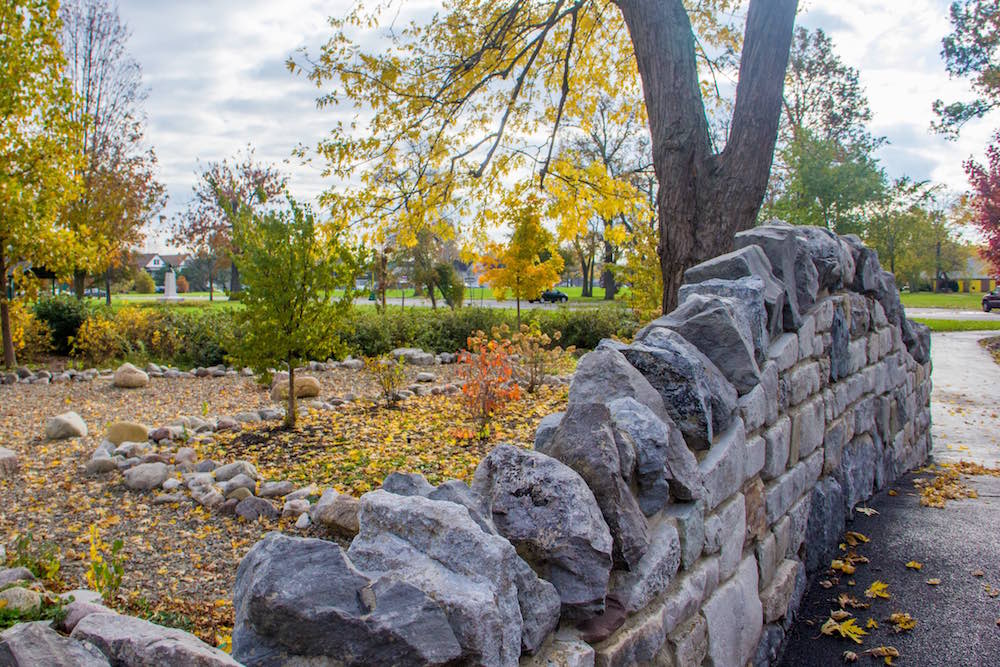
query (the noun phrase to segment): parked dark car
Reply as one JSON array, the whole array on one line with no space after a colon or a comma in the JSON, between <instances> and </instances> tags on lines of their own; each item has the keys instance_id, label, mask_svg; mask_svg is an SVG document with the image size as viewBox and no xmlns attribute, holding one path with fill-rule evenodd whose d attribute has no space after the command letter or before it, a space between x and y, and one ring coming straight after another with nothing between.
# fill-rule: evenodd
<instances>
[{"instance_id":1,"label":"parked dark car","mask_svg":"<svg viewBox=\"0 0 1000 667\"><path fill-rule=\"evenodd\" d=\"M568 296L564 293L558 290L544 290L538 298L529 300L533 303L542 301L552 303L568 301Z\"/></svg>"},{"instance_id":2,"label":"parked dark car","mask_svg":"<svg viewBox=\"0 0 1000 667\"><path fill-rule=\"evenodd\" d=\"M993 309L1000 309L1000 288L996 288L992 292L985 294L982 299L982 308L984 312L989 312Z\"/></svg>"}]
</instances>

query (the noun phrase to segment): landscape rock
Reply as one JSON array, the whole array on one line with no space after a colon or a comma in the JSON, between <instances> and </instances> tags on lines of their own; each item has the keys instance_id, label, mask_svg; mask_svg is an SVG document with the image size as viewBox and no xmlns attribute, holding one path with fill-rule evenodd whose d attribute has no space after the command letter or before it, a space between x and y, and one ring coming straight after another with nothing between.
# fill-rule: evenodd
<instances>
[{"instance_id":1,"label":"landscape rock","mask_svg":"<svg viewBox=\"0 0 1000 667\"><path fill-rule=\"evenodd\" d=\"M311 522L336 534L349 538L355 537L359 530L359 516L360 504L358 499L348 495L339 493L333 489L327 489L310 511Z\"/></svg>"},{"instance_id":2,"label":"landscape rock","mask_svg":"<svg viewBox=\"0 0 1000 667\"><path fill-rule=\"evenodd\" d=\"M420 473L405 473L393 472L385 477L382 484L382 490L399 495L409 496L414 495L426 496L435 489Z\"/></svg>"},{"instance_id":3,"label":"landscape rock","mask_svg":"<svg viewBox=\"0 0 1000 667\"><path fill-rule=\"evenodd\" d=\"M421 372L416 375L416 382L426 383L433 382L436 378L435 374L428 372Z\"/></svg>"},{"instance_id":4,"label":"landscape rock","mask_svg":"<svg viewBox=\"0 0 1000 667\"><path fill-rule=\"evenodd\" d=\"M215 480L221 482L228 481L241 474L255 480L259 479L259 475L255 467L251 463L244 461L235 461L235 462L214 468L214 472Z\"/></svg>"},{"instance_id":5,"label":"landscape rock","mask_svg":"<svg viewBox=\"0 0 1000 667\"><path fill-rule=\"evenodd\" d=\"M48 622L38 621L17 624L0 633L0 666L9 667L110 667L108 660L97 648L87 643L64 637L51 628Z\"/></svg>"},{"instance_id":6,"label":"landscape rock","mask_svg":"<svg viewBox=\"0 0 1000 667\"><path fill-rule=\"evenodd\" d=\"M4 447L0 447L0 479L10 478L15 476L19 473L20 467L20 461L17 452Z\"/></svg>"},{"instance_id":7,"label":"landscape rock","mask_svg":"<svg viewBox=\"0 0 1000 667\"><path fill-rule=\"evenodd\" d=\"M289 537L279 533L270 533L246 554L237 571L234 598L236 617L233 632L233 657L247 665L309 664L380 665L422 666L452 664L463 653L441 605L415 586L390 573L373 579L355 568L337 544L324 540Z\"/></svg>"},{"instance_id":8,"label":"landscape rock","mask_svg":"<svg viewBox=\"0 0 1000 667\"><path fill-rule=\"evenodd\" d=\"M35 581L35 577L31 571L24 567L13 567L9 568L0 569L0 588L18 582L31 582Z\"/></svg>"},{"instance_id":9,"label":"landscape rock","mask_svg":"<svg viewBox=\"0 0 1000 667\"><path fill-rule=\"evenodd\" d=\"M12 612L17 612L21 614L30 614L38 611L41 607L41 597L39 593L33 590L18 586L0 590L0 602L3 602L3 609Z\"/></svg>"},{"instance_id":10,"label":"landscape rock","mask_svg":"<svg viewBox=\"0 0 1000 667\"><path fill-rule=\"evenodd\" d=\"M288 481L269 481L261 483L257 496L264 498L277 498L286 496L294 491L294 485Z\"/></svg>"},{"instance_id":11,"label":"landscape rock","mask_svg":"<svg viewBox=\"0 0 1000 667\"><path fill-rule=\"evenodd\" d=\"M283 506L281 513L281 518L284 519L289 518L297 520L299 516L309 512L310 504L308 500L303 499L286 501Z\"/></svg>"},{"instance_id":12,"label":"landscape rock","mask_svg":"<svg viewBox=\"0 0 1000 667\"><path fill-rule=\"evenodd\" d=\"M765 283L759 277L751 276L733 280L713 279L693 284L682 285L679 291L678 299L681 304L694 295L724 297L743 327L749 331L752 338L756 360L759 364L765 361L771 335L768 320L769 316L765 306Z\"/></svg>"},{"instance_id":13,"label":"landscape rock","mask_svg":"<svg viewBox=\"0 0 1000 667\"><path fill-rule=\"evenodd\" d=\"M636 566L649 545L648 525L636 499L622 476L622 462L611 423L611 413L605 404L583 404L571 402L565 416L544 453L562 462L577 472L592 490L613 538L613 554L615 562L629 568Z\"/></svg>"},{"instance_id":14,"label":"landscape rock","mask_svg":"<svg viewBox=\"0 0 1000 667\"><path fill-rule=\"evenodd\" d=\"M97 602L81 601L72 601L64 607L65 615L62 621L58 626L59 630L66 633L71 633L78 623L86 616L93 613L117 613L112 610Z\"/></svg>"},{"instance_id":15,"label":"landscape rock","mask_svg":"<svg viewBox=\"0 0 1000 667\"><path fill-rule=\"evenodd\" d=\"M226 653L203 642L192 635L177 629L160 626L138 618L110 613L93 613L81 618L71 634L71 638L92 643L106 656L113 665L184 665L188 667L238 667L238 663Z\"/></svg>"},{"instance_id":16,"label":"landscape rock","mask_svg":"<svg viewBox=\"0 0 1000 667\"><path fill-rule=\"evenodd\" d=\"M88 429L86 424L76 412L70 411L56 416L49 419L46 425L45 431L45 435L48 440L57 440L78 437L85 437L88 433Z\"/></svg>"},{"instance_id":17,"label":"landscape rock","mask_svg":"<svg viewBox=\"0 0 1000 667\"><path fill-rule=\"evenodd\" d=\"M142 463L128 469L123 473L126 487L132 490L148 491L159 487L165 481L169 474L168 466L160 462L153 463Z\"/></svg>"},{"instance_id":18,"label":"landscape rock","mask_svg":"<svg viewBox=\"0 0 1000 667\"><path fill-rule=\"evenodd\" d=\"M278 510L269 501L253 496L248 496L241 500L236 506L235 511L238 516L248 521L255 522L263 517L269 520L277 520L280 515Z\"/></svg>"},{"instance_id":19,"label":"landscape rock","mask_svg":"<svg viewBox=\"0 0 1000 667\"><path fill-rule=\"evenodd\" d=\"M570 401L583 404L608 402L618 398L633 398L647 407L661 418L668 414L664 405L665 399L633 363L622 354L624 346L605 339L597 349L582 356L579 361L570 386Z\"/></svg>"},{"instance_id":20,"label":"landscape rock","mask_svg":"<svg viewBox=\"0 0 1000 667\"><path fill-rule=\"evenodd\" d=\"M560 462L544 454L504 444L497 447L479 463L472 482L472 492L484 501L486 511L500 535L508 539L539 576L553 584L559 594L564 614L571 618L586 618L602 611L612 563L612 538L593 494L578 474Z\"/></svg>"},{"instance_id":21,"label":"landscape rock","mask_svg":"<svg viewBox=\"0 0 1000 667\"><path fill-rule=\"evenodd\" d=\"M552 585L519 568L520 559L507 539L484 532L471 518L465 508L450 502L437 501L417 496L404 497L380 490L364 494L361 500L360 533L351 544L348 555L362 570L394 573L427 593L443 607L467 660L482 665L515 665L522 649L532 653L558 622L560 604L558 594ZM522 609L521 600L530 600L533 606ZM531 576L514 576L520 571Z\"/></svg>"},{"instance_id":22,"label":"landscape rock","mask_svg":"<svg viewBox=\"0 0 1000 667\"><path fill-rule=\"evenodd\" d=\"M146 387L149 383L149 378L148 374L129 363L123 363L114 373L113 382L114 386L121 388L139 388Z\"/></svg>"},{"instance_id":23,"label":"landscape rock","mask_svg":"<svg viewBox=\"0 0 1000 667\"><path fill-rule=\"evenodd\" d=\"M121 421L110 424L107 431L106 439L117 446L125 442L145 442L149 437L149 431L146 426L134 422Z\"/></svg>"},{"instance_id":24,"label":"landscape rock","mask_svg":"<svg viewBox=\"0 0 1000 667\"><path fill-rule=\"evenodd\" d=\"M853 283L855 272L855 265L850 246L834 233L826 228L811 226L795 226L795 232L809 255L817 272L818 288L834 291Z\"/></svg>"},{"instance_id":25,"label":"landscape rock","mask_svg":"<svg viewBox=\"0 0 1000 667\"><path fill-rule=\"evenodd\" d=\"M791 226L783 224L768 224L737 233L734 239L735 248L741 248L753 245L759 246L768 257L774 276L785 285L784 329L789 332L798 329L801 324L801 316L814 304L819 287L818 274L811 258Z\"/></svg>"},{"instance_id":26,"label":"landscape rock","mask_svg":"<svg viewBox=\"0 0 1000 667\"><path fill-rule=\"evenodd\" d=\"M398 348L391 351L390 355L396 359L402 358L407 365L418 366L428 366L435 365L436 361L435 355L416 348Z\"/></svg>"},{"instance_id":27,"label":"landscape rock","mask_svg":"<svg viewBox=\"0 0 1000 667\"><path fill-rule=\"evenodd\" d=\"M548 415L542 418L537 427L534 440L534 448L539 451L545 448L557 429L565 413L563 412L556 412Z\"/></svg>"},{"instance_id":28,"label":"landscape rock","mask_svg":"<svg viewBox=\"0 0 1000 667\"><path fill-rule=\"evenodd\" d=\"M309 376L297 376L295 379L295 392L296 398L310 398L319 396L322 387L316 378ZM276 402L288 400L288 384L287 379L283 382L275 382L271 391L271 400Z\"/></svg>"}]
</instances>

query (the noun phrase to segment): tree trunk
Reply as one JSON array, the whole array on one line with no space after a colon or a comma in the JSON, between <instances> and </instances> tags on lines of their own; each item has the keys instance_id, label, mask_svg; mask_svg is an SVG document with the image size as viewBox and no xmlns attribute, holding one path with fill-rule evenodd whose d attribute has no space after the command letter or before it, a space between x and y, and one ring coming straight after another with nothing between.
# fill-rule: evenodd
<instances>
[{"instance_id":1,"label":"tree trunk","mask_svg":"<svg viewBox=\"0 0 1000 667\"><path fill-rule=\"evenodd\" d=\"M106 305L110 307L111 305L111 268L107 267L105 274L105 281L106 301Z\"/></svg>"},{"instance_id":2,"label":"tree trunk","mask_svg":"<svg viewBox=\"0 0 1000 667\"><path fill-rule=\"evenodd\" d=\"M80 270L75 270L73 274L73 283L75 296L78 300L82 300L84 298L84 294L86 277L86 273Z\"/></svg>"},{"instance_id":3,"label":"tree trunk","mask_svg":"<svg viewBox=\"0 0 1000 667\"><path fill-rule=\"evenodd\" d=\"M5 246L3 239L0 239L0 332L2 336L4 365L8 370L16 367L16 356L12 336L8 295L7 269L6 262L2 250Z\"/></svg>"},{"instance_id":4,"label":"tree trunk","mask_svg":"<svg viewBox=\"0 0 1000 667\"><path fill-rule=\"evenodd\" d=\"M649 118L654 166L659 186L657 197L660 266L663 278L663 311L674 308L684 269L731 249L734 233L752 227L766 191L778 128L785 74L798 0L751 0L748 10L735 106L727 144L722 153L713 153L699 83L692 26L682 0L617 0L629 31L636 55Z\"/></svg>"},{"instance_id":5,"label":"tree trunk","mask_svg":"<svg viewBox=\"0 0 1000 667\"><path fill-rule=\"evenodd\" d=\"M580 262L582 279L581 296L586 297L592 296L592 293L589 289L588 285L589 265L583 252L579 250L578 254Z\"/></svg>"},{"instance_id":6,"label":"tree trunk","mask_svg":"<svg viewBox=\"0 0 1000 667\"><path fill-rule=\"evenodd\" d=\"M428 291L432 305L432 309L436 311L436 304L435 283L431 282L427 284Z\"/></svg>"},{"instance_id":7,"label":"tree trunk","mask_svg":"<svg viewBox=\"0 0 1000 667\"><path fill-rule=\"evenodd\" d=\"M238 293L242 291L239 272L235 257L233 257L231 265L230 288L230 293Z\"/></svg>"},{"instance_id":8,"label":"tree trunk","mask_svg":"<svg viewBox=\"0 0 1000 667\"><path fill-rule=\"evenodd\" d=\"M287 361L289 370L288 375L289 389L287 408L284 423L287 428L294 428L296 423L296 407L295 384L295 371L293 359L290 355Z\"/></svg>"},{"instance_id":9,"label":"tree trunk","mask_svg":"<svg viewBox=\"0 0 1000 667\"><path fill-rule=\"evenodd\" d=\"M614 266L614 246L605 239L604 244L603 266L602 271L601 283L604 290L604 300L609 301L613 300L617 292L617 282L613 271L610 267Z\"/></svg>"}]
</instances>

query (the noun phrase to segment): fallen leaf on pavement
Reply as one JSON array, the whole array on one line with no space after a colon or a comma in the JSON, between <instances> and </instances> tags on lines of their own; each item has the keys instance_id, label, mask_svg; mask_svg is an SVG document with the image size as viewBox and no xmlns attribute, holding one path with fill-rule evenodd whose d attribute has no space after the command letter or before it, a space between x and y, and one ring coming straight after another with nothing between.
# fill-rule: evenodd
<instances>
[{"instance_id":1,"label":"fallen leaf on pavement","mask_svg":"<svg viewBox=\"0 0 1000 667\"><path fill-rule=\"evenodd\" d=\"M894 626L894 629L897 633L913 629L916 625L917 621L909 613L901 612L897 612L890 615L889 620Z\"/></svg>"},{"instance_id":2,"label":"fallen leaf on pavement","mask_svg":"<svg viewBox=\"0 0 1000 667\"><path fill-rule=\"evenodd\" d=\"M931 578L925 581L929 585L935 586L940 584L941 580L938 578Z\"/></svg>"},{"instance_id":3,"label":"fallen leaf on pavement","mask_svg":"<svg viewBox=\"0 0 1000 667\"><path fill-rule=\"evenodd\" d=\"M919 571L923 567L922 563L918 562L914 560L912 560L905 564L905 567Z\"/></svg>"},{"instance_id":4,"label":"fallen leaf on pavement","mask_svg":"<svg viewBox=\"0 0 1000 667\"><path fill-rule=\"evenodd\" d=\"M821 628L822 634L831 636L835 633L839 633L841 637L849 639L860 645L862 642L861 637L867 634L865 630L856 624L856 619L850 618L840 622L831 617L824 624Z\"/></svg>"},{"instance_id":5,"label":"fallen leaf on pavement","mask_svg":"<svg viewBox=\"0 0 1000 667\"><path fill-rule=\"evenodd\" d=\"M876 580L866 589L865 593L866 597L874 599L875 598L883 598L888 599L890 595L887 590L888 585L884 582Z\"/></svg>"}]
</instances>

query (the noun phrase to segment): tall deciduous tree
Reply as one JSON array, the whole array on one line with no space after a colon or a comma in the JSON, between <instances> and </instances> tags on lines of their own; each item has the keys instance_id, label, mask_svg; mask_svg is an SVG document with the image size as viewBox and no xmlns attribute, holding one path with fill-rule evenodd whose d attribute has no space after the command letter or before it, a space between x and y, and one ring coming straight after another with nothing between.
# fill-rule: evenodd
<instances>
[{"instance_id":1,"label":"tall deciduous tree","mask_svg":"<svg viewBox=\"0 0 1000 667\"><path fill-rule=\"evenodd\" d=\"M328 357L343 345L332 333L353 302L355 281L362 268L359 252L343 225L318 222L309 207L300 205L289 197L287 210L257 213L245 206L234 213L234 240L242 252L236 257L248 288L242 300L244 307L236 313L240 335L234 356L241 362L259 372L284 362L288 370L288 399L285 426L294 427L296 422L295 368L301 361Z\"/></svg>"},{"instance_id":2,"label":"tall deciduous tree","mask_svg":"<svg viewBox=\"0 0 1000 667\"><path fill-rule=\"evenodd\" d=\"M139 245L144 237L144 228L165 205L165 188L156 179L157 160L154 151L144 146L145 117L142 108L147 92L142 86L140 65L126 51L130 32L109 0L68 0L61 4L59 14L63 24L61 39L66 57L66 74L74 92L73 120L83 128L76 149L80 157L78 174L81 184L81 194L63 211L64 225L78 232L83 247L75 255L74 287L78 298L82 298L87 273L104 273L106 288L110 287L110 269L124 262L126 249Z\"/></svg>"},{"instance_id":3,"label":"tall deciduous tree","mask_svg":"<svg viewBox=\"0 0 1000 667\"><path fill-rule=\"evenodd\" d=\"M563 268L563 260L558 251L555 236L542 225L541 214L545 204L535 195L522 198L516 193L511 193L506 199L505 207L498 217L501 222L511 228L511 234L506 244L490 242L479 261L483 271L480 278L481 282L489 284L497 299L505 299L508 293L516 299L517 323L520 327L520 304L523 299L537 298L543 291L556 283Z\"/></svg>"},{"instance_id":4,"label":"tall deciduous tree","mask_svg":"<svg viewBox=\"0 0 1000 667\"><path fill-rule=\"evenodd\" d=\"M395 17L396 10L383 4L370 12L359 6L342 18L331 19L336 34L308 64L310 77L319 85L335 79L339 89L320 98L321 104L348 103L375 112L366 128L343 122L319 148L330 175L359 181L361 194L370 191L382 166L408 160L408 182L401 199L417 199L439 206L465 187L499 188L508 172L534 163L542 180L548 171L567 108L585 105L601 82L628 80L630 71L639 75L647 110L655 173L658 179L659 256L664 285L663 308L673 307L684 268L731 248L733 233L753 225L767 185L781 107L781 95L797 4L797 0L749 0L736 96L724 149L713 144L705 109L696 28L718 21L714 9L735 4L724 0L697 3L692 10L681 0L531 0L455 0L430 21L387 32L393 44L373 54L360 48L357 31L379 26L382 13ZM731 33L718 28L711 33L731 41ZM531 139L547 135L541 147Z\"/></svg>"},{"instance_id":5,"label":"tall deciduous tree","mask_svg":"<svg viewBox=\"0 0 1000 667\"><path fill-rule=\"evenodd\" d=\"M209 163L200 170L191 201L174 226L173 242L194 252L205 251L230 257L230 292L239 293L241 289L239 264L235 259L242 250L233 241L233 226L236 213L244 209L260 215L284 190L288 178L275 167L256 160L254 148L248 145L245 150L231 158Z\"/></svg>"},{"instance_id":6,"label":"tall deciduous tree","mask_svg":"<svg viewBox=\"0 0 1000 667\"><path fill-rule=\"evenodd\" d=\"M76 248L75 234L59 225L59 212L75 195L76 183L72 175L77 162L73 150L79 128L73 123L71 115L72 91L63 76L65 60L58 40L59 26L57 3L50 0L8 0L0 5L0 329L2 336L4 364L9 368L16 363L11 330L8 288L8 275L17 277L22 270L21 261L63 271Z\"/></svg>"},{"instance_id":7,"label":"tall deciduous tree","mask_svg":"<svg viewBox=\"0 0 1000 667\"><path fill-rule=\"evenodd\" d=\"M981 254L992 266L995 273L1000 274L1000 132L986 151L987 159L985 165L969 159L965 164L965 169L972 187L972 195L970 202L973 213L973 220L986 242Z\"/></svg>"},{"instance_id":8,"label":"tall deciduous tree","mask_svg":"<svg viewBox=\"0 0 1000 667\"><path fill-rule=\"evenodd\" d=\"M975 97L971 101L946 104L943 100L936 100L932 107L939 119L932 127L952 138L957 136L964 124L973 119L980 118L1000 106L1000 7L995 0L962 0L951 3L950 16L953 32L942 40L942 54L948 72L952 77L970 79Z\"/></svg>"}]
</instances>

